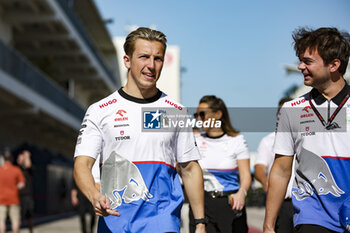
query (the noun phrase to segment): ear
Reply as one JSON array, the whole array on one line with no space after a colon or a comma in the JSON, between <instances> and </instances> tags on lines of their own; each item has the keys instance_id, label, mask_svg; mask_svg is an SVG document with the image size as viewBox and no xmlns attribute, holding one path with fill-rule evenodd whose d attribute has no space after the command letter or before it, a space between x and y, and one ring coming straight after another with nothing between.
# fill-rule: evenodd
<instances>
[{"instance_id":1,"label":"ear","mask_svg":"<svg viewBox=\"0 0 350 233\"><path fill-rule=\"evenodd\" d=\"M129 70L131 66L131 63L130 65L131 61L131 60L129 56L128 55L124 55L124 57L123 58L125 67Z\"/></svg>"},{"instance_id":2,"label":"ear","mask_svg":"<svg viewBox=\"0 0 350 233\"><path fill-rule=\"evenodd\" d=\"M332 73L338 71L339 68L341 64L341 61L338 59L334 59L333 61L329 63L329 68L331 73L332 71Z\"/></svg>"},{"instance_id":3,"label":"ear","mask_svg":"<svg viewBox=\"0 0 350 233\"><path fill-rule=\"evenodd\" d=\"M223 114L221 110L219 110L215 112L215 119L219 119L218 120L222 118Z\"/></svg>"}]
</instances>

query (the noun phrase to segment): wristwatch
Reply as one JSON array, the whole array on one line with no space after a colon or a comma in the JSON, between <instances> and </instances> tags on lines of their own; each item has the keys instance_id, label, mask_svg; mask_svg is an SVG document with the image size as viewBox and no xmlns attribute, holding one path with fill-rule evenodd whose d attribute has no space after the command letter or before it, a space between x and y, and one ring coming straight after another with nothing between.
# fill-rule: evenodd
<instances>
[{"instance_id":1,"label":"wristwatch","mask_svg":"<svg viewBox=\"0 0 350 233\"><path fill-rule=\"evenodd\" d=\"M199 224L203 224L207 225L208 221L208 218L206 217L204 218L194 219L194 221L195 225Z\"/></svg>"}]
</instances>

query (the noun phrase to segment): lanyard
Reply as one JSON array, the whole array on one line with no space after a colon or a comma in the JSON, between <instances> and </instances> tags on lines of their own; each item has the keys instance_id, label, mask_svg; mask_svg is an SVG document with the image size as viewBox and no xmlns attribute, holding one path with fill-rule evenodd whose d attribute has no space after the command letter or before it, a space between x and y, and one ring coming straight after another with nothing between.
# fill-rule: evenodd
<instances>
[{"instance_id":1,"label":"lanyard","mask_svg":"<svg viewBox=\"0 0 350 233\"><path fill-rule=\"evenodd\" d=\"M311 96L309 99L309 103L311 107L320 121L321 121L322 125L328 130L335 128L339 128L339 127L336 123L332 124L332 122L338 113L350 97L350 93L348 93L345 97L341 103L333 113L331 117L328 120L328 122L326 122L314 105L311 100Z\"/></svg>"}]
</instances>

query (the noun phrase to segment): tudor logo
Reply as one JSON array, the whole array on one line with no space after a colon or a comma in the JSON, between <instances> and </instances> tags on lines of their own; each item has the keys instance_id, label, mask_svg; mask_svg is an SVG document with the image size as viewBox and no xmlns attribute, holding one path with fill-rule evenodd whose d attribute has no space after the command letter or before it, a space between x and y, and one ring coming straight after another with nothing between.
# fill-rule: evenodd
<instances>
[{"instance_id":1,"label":"tudor logo","mask_svg":"<svg viewBox=\"0 0 350 233\"><path fill-rule=\"evenodd\" d=\"M120 136L121 134L123 137L124 133L124 130L121 130L120 132Z\"/></svg>"},{"instance_id":2,"label":"tudor logo","mask_svg":"<svg viewBox=\"0 0 350 233\"><path fill-rule=\"evenodd\" d=\"M304 129L307 131L311 130L310 129L310 127L308 126Z\"/></svg>"},{"instance_id":3,"label":"tudor logo","mask_svg":"<svg viewBox=\"0 0 350 233\"><path fill-rule=\"evenodd\" d=\"M114 104L112 103L117 103L117 99L112 99L114 100L109 100L108 102L104 103L101 105L98 106L101 108L103 108L108 106L109 105Z\"/></svg>"},{"instance_id":4,"label":"tudor logo","mask_svg":"<svg viewBox=\"0 0 350 233\"><path fill-rule=\"evenodd\" d=\"M123 114L128 112L124 111L126 110L120 109L122 110L118 110L116 114L121 116L122 118L123 116Z\"/></svg>"},{"instance_id":5,"label":"tudor logo","mask_svg":"<svg viewBox=\"0 0 350 233\"><path fill-rule=\"evenodd\" d=\"M303 108L302 111L307 111L305 112L309 113L309 109L312 109L311 106L307 106Z\"/></svg>"}]
</instances>

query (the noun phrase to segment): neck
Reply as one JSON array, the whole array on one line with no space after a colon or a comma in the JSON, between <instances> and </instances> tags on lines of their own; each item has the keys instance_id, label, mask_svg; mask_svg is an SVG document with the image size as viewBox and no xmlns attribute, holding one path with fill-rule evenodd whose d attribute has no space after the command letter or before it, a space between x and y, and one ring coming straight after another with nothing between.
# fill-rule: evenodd
<instances>
[{"instance_id":1,"label":"neck","mask_svg":"<svg viewBox=\"0 0 350 233\"><path fill-rule=\"evenodd\" d=\"M345 80L341 77L342 78L337 79L337 81L331 82L331 84L326 87L320 87L316 88L325 98L329 100L333 98L344 88L345 84Z\"/></svg>"},{"instance_id":2,"label":"neck","mask_svg":"<svg viewBox=\"0 0 350 233\"><path fill-rule=\"evenodd\" d=\"M224 132L221 128L219 129L215 128L211 128L206 131L206 132L208 136L212 137L216 137L220 136L224 134Z\"/></svg>"},{"instance_id":3,"label":"neck","mask_svg":"<svg viewBox=\"0 0 350 233\"><path fill-rule=\"evenodd\" d=\"M140 88L136 85L130 85L128 81L124 88L122 88L124 92L125 92L129 95L137 98L144 99L150 98L156 95L158 91L157 87L156 86L149 88Z\"/></svg>"}]
</instances>

